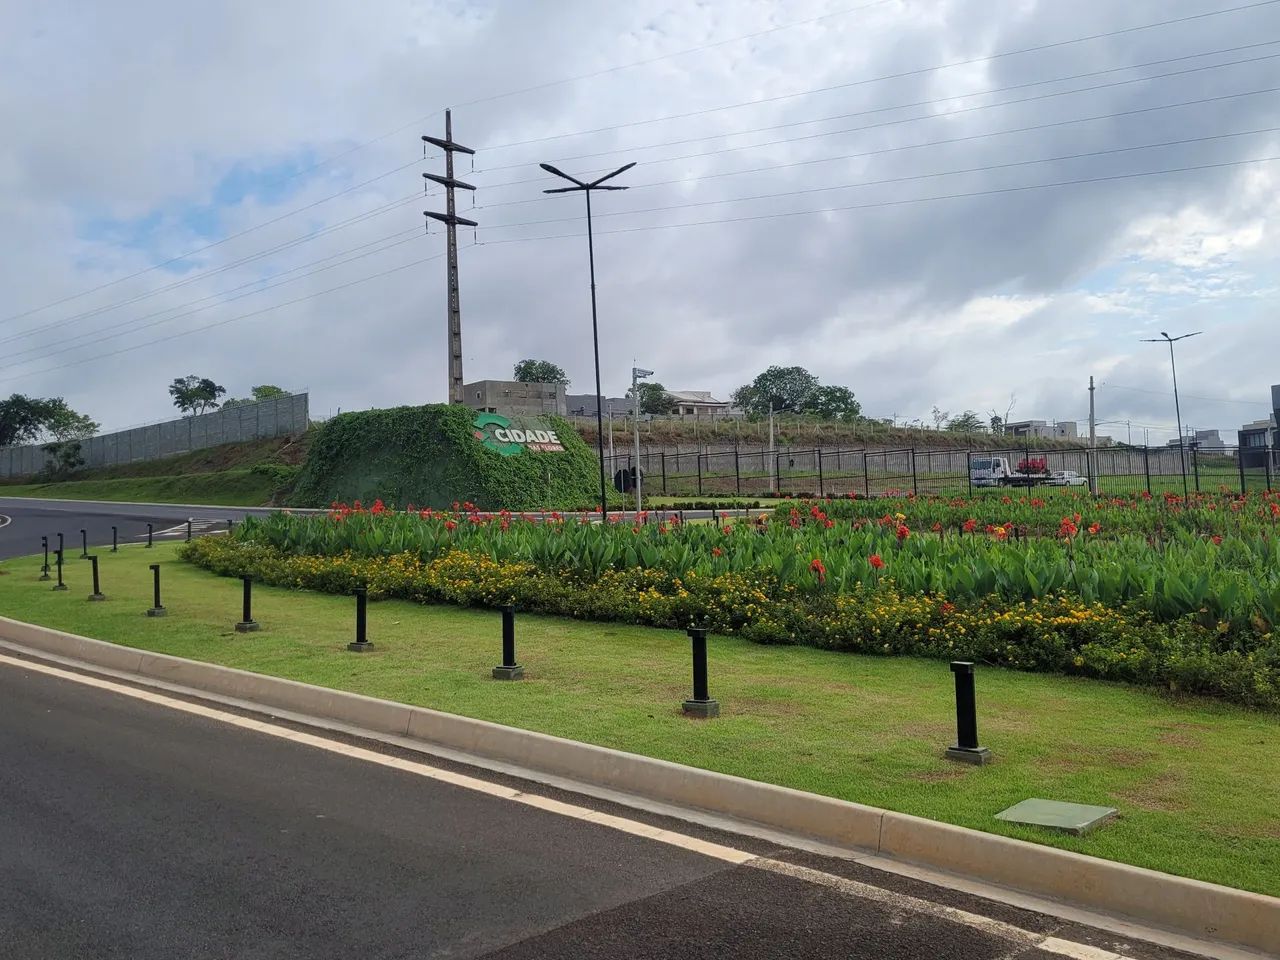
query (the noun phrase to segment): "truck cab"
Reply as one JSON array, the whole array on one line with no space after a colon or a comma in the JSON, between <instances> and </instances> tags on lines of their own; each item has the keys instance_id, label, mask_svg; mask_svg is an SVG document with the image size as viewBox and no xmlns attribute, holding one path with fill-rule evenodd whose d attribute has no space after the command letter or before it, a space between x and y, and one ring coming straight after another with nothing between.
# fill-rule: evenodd
<instances>
[{"instance_id":1,"label":"truck cab","mask_svg":"<svg viewBox=\"0 0 1280 960\"><path fill-rule=\"evenodd\" d=\"M1013 474L1007 458L982 456L970 458L970 477L973 487L985 487L1002 486L1008 484Z\"/></svg>"}]
</instances>

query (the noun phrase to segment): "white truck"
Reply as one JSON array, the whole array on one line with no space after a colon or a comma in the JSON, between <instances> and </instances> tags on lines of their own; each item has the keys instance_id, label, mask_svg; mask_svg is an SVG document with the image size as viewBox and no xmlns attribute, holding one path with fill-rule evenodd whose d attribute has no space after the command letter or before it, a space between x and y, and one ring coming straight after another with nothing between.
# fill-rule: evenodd
<instances>
[{"instance_id":1,"label":"white truck","mask_svg":"<svg viewBox=\"0 0 1280 960\"><path fill-rule=\"evenodd\" d=\"M1029 487L1050 482L1050 475L1043 460L1025 460L1018 464L1019 470L1012 469L1007 458L995 456L980 456L970 458L970 479L973 487L985 487L1008 486Z\"/></svg>"}]
</instances>

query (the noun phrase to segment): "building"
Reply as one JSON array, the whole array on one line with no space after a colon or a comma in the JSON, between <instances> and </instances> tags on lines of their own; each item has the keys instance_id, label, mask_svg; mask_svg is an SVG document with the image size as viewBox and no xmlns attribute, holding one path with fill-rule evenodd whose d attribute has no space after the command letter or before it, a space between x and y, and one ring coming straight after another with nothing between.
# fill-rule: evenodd
<instances>
[{"instance_id":1,"label":"building","mask_svg":"<svg viewBox=\"0 0 1280 960\"><path fill-rule=\"evenodd\" d=\"M1263 467L1267 464L1268 451L1280 450L1280 437L1277 430L1277 425L1280 421L1280 385L1271 385L1271 402L1273 410L1270 417L1242 425L1238 433L1240 464L1244 467Z\"/></svg>"},{"instance_id":2,"label":"building","mask_svg":"<svg viewBox=\"0 0 1280 960\"><path fill-rule=\"evenodd\" d=\"M1226 444L1218 429L1206 429L1204 430L1197 430L1186 438L1186 446L1196 448L1202 453L1222 454L1226 452ZM1168 447L1178 447L1178 441L1174 439L1167 442Z\"/></svg>"},{"instance_id":3,"label":"building","mask_svg":"<svg viewBox=\"0 0 1280 960\"><path fill-rule=\"evenodd\" d=\"M1051 423L1043 420L1029 420L1027 421L1009 422L1004 425L1004 435L1009 436L1028 438L1055 439L1078 439L1078 424L1073 421L1056 421Z\"/></svg>"},{"instance_id":4,"label":"building","mask_svg":"<svg viewBox=\"0 0 1280 960\"><path fill-rule=\"evenodd\" d=\"M697 418L711 418L728 416L731 411L731 402L716 400L709 391L666 391L673 404L673 412L680 417L691 416Z\"/></svg>"},{"instance_id":5,"label":"building","mask_svg":"<svg viewBox=\"0 0 1280 960\"><path fill-rule=\"evenodd\" d=\"M565 385L558 383L531 383L512 381L483 380L463 385L464 402L474 410L512 416L567 415Z\"/></svg>"},{"instance_id":6,"label":"building","mask_svg":"<svg viewBox=\"0 0 1280 960\"><path fill-rule=\"evenodd\" d=\"M583 417L595 417L597 413L598 399L597 395L592 394L566 395L567 415ZM605 398L602 409L603 416L627 417L634 414L634 402L628 398Z\"/></svg>"}]
</instances>

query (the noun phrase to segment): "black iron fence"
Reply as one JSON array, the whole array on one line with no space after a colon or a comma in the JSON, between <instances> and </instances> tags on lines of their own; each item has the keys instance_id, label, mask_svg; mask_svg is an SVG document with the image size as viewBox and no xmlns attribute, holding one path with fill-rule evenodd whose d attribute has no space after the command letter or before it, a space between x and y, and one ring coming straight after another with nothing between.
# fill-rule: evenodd
<instances>
[{"instance_id":1,"label":"black iron fence","mask_svg":"<svg viewBox=\"0 0 1280 960\"><path fill-rule=\"evenodd\" d=\"M1078 477L1069 483L1104 494L1211 492L1245 492L1273 489L1280 478L1280 451L1250 448L1242 452L1236 448L1114 447L1045 450L1030 446L985 450L921 448L873 449L812 448L771 450L759 447L712 450L642 450L639 460L644 490L649 496L740 496L754 499L771 495L874 496L901 494L967 494L988 489L975 475L975 461L1001 460L1015 474L1030 465L1049 473L1069 471ZM605 458L610 477L635 466L634 454L627 452Z\"/></svg>"}]
</instances>

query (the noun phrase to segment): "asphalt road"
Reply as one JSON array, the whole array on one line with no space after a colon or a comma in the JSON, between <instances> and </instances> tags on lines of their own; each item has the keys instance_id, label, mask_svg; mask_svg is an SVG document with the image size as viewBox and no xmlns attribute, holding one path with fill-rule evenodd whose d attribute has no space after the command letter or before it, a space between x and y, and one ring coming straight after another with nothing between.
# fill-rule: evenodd
<instances>
[{"instance_id":1,"label":"asphalt road","mask_svg":"<svg viewBox=\"0 0 1280 960\"><path fill-rule=\"evenodd\" d=\"M866 958L870 960L1062 960L1040 944L1046 935L1118 949L1113 937L1035 914L861 867L650 817L647 821L774 858L768 862L809 867L837 885L711 856L399 769L39 672L28 664L0 663L0 958L42 958L237 958L572 958L578 960L678 958ZM1023 941L919 907L941 902L1000 920L1028 934ZM1121 953L1141 960L1170 960L1172 952L1127 943ZM890 890L877 898L838 888L842 876ZM604 811L644 820L645 814L605 806ZM464 767L463 771L492 782L497 776ZM572 795L557 795L575 803L602 806ZM892 889L919 899L894 901Z\"/></svg>"},{"instance_id":2,"label":"asphalt road","mask_svg":"<svg viewBox=\"0 0 1280 960\"><path fill-rule=\"evenodd\" d=\"M84 528L90 546L109 546L112 542L112 526L116 526L119 544L145 541L148 523L153 525L153 536L168 530L174 531L160 536L160 541L185 536L185 522L192 517L204 522L197 525L197 531L211 527L211 522L224 526L227 519L239 520L250 512L261 513L265 511L231 507L203 508L162 505L136 505L100 502L0 497L0 559L39 553L42 536L49 536L51 549L56 548L58 532L63 533L67 559L79 556L81 544L80 530Z\"/></svg>"}]
</instances>

